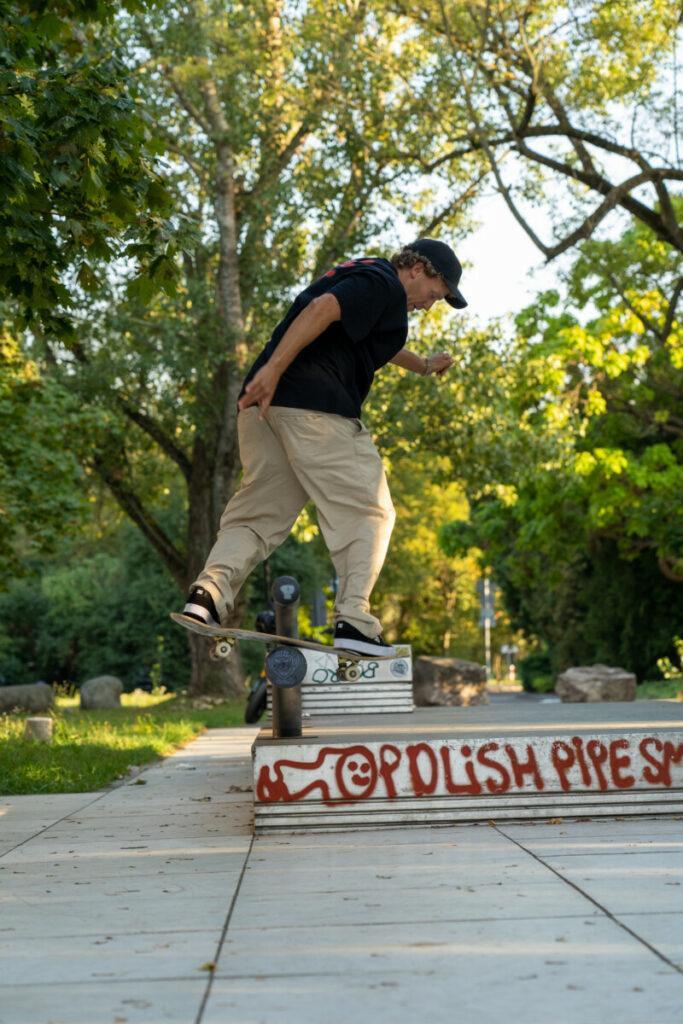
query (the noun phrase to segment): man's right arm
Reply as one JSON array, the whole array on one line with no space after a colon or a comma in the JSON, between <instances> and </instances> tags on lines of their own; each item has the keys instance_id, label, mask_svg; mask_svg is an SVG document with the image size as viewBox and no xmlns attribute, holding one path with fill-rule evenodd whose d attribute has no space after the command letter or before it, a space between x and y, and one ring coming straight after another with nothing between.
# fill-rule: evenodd
<instances>
[{"instance_id":1,"label":"man's right arm","mask_svg":"<svg viewBox=\"0 0 683 1024\"><path fill-rule=\"evenodd\" d=\"M332 323L341 319L341 307L335 295L329 292L313 299L290 324L267 363L258 371L246 387L245 392L238 404L240 410L255 404L259 405L260 418L263 418L270 405L281 376L299 353L326 330Z\"/></svg>"}]
</instances>

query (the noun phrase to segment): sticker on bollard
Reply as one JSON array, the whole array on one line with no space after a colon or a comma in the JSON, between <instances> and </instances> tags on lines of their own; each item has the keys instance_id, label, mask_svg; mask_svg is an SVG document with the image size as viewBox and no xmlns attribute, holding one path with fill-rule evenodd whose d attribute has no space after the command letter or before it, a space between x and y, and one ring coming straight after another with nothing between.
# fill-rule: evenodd
<instances>
[{"instance_id":1,"label":"sticker on bollard","mask_svg":"<svg viewBox=\"0 0 683 1024\"><path fill-rule=\"evenodd\" d=\"M265 661L266 672L269 680L276 686L287 688L296 686L301 683L306 673L307 667L306 659L300 650L294 647L278 647L267 654Z\"/></svg>"},{"instance_id":2,"label":"sticker on bollard","mask_svg":"<svg viewBox=\"0 0 683 1024\"><path fill-rule=\"evenodd\" d=\"M276 603L280 603L286 605L290 605L299 600L300 592L298 582L294 577L288 576L277 577L272 588L272 594Z\"/></svg>"}]
</instances>

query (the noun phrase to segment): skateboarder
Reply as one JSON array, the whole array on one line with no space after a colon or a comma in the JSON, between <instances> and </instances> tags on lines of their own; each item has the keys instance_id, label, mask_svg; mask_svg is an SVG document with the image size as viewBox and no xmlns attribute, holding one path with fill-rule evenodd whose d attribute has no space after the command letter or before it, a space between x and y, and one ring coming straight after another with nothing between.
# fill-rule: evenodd
<instances>
[{"instance_id":1,"label":"skateboarder","mask_svg":"<svg viewBox=\"0 0 683 1024\"><path fill-rule=\"evenodd\" d=\"M422 357L405 348L410 310L428 310L439 299L459 309L468 305L458 289L462 269L451 247L434 239L418 239L387 260L375 257L355 258L329 270L298 295L247 375L238 402L238 438L243 471L242 486L228 503L206 565L191 588L183 613L209 624L225 623L240 589L251 570L285 540L304 505L311 499L317 508L319 524L340 581L334 609L334 647L374 655L391 655L394 649L383 641L379 621L370 613L370 594L382 566L395 518L382 461L361 418L361 406L371 386L375 371L390 362L424 376L444 373L454 361L444 352Z\"/></svg>"}]
</instances>

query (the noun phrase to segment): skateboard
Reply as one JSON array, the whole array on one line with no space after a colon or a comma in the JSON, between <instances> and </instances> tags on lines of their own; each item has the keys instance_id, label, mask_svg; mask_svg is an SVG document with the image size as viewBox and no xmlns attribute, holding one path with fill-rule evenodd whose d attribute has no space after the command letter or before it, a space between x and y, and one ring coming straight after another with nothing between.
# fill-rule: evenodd
<instances>
[{"instance_id":1,"label":"skateboard","mask_svg":"<svg viewBox=\"0 0 683 1024\"><path fill-rule=\"evenodd\" d=\"M363 654L312 641L237 628L230 628L205 624L181 613L172 612L169 617L176 623L189 631L214 641L210 655L215 660L220 660L230 656L236 641L241 639L260 642L268 646L286 646L309 650L332 655L338 660L339 667L347 681L356 681L361 678L362 671L358 663L362 661L394 660L397 655L381 655Z\"/></svg>"}]
</instances>

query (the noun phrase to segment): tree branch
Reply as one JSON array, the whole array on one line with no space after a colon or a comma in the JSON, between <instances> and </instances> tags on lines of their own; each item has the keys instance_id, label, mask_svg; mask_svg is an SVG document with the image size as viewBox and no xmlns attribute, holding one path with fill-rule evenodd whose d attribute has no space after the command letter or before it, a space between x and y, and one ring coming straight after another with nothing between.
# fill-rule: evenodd
<instances>
[{"instance_id":1,"label":"tree branch","mask_svg":"<svg viewBox=\"0 0 683 1024\"><path fill-rule=\"evenodd\" d=\"M608 401L612 408L629 416L647 427L654 428L659 432L677 437L683 437L683 421L674 416L665 421L657 420L653 413L644 408L640 408L625 401L609 396Z\"/></svg>"},{"instance_id":2,"label":"tree branch","mask_svg":"<svg viewBox=\"0 0 683 1024\"><path fill-rule=\"evenodd\" d=\"M458 197L451 201L443 208L441 212L435 215L430 222L425 225L421 233L425 236L429 236L447 217L451 213L453 209L473 198L486 174L486 171L482 171L462 193Z\"/></svg>"},{"instance_id":3,"label":"tree branch","mask_svg":"<svg viewBox=\"0 0 683 1024\"><path fill-rule=\"evenodd\" d=\"M125 415L149 436L179 468L185 480L189 482L192 468L190 460L186 454L169 436L152 417L142 411L131 406L122 396L115 394L115 400Z\"/></svg>"},{"instance_id":4,"label":"tree branch","mask_svg":"<svg viewBox=\"0 0 683 1024\"><path fill-rule=\"evenodd\" d=\"M124 475L120 468L113 468L102 455L96 455L92 462L94 469L110 490L121 508L138 527L161 557L174 578L182 590L187 586L185 558L158 523L146 510L138 497L124 482Z\"/></svg>"},{"instance_id":5,"label":"tree branch","mask_svg":"<svg viewBox=\"0 0 683 1024\"><path fill-rule=\"evenodd\" d=\"M668 306L663 331L662 341L666 342L671 332L676 313L677 304L683 289L683 275L678 280L671 299Z\"/></svg>"},{"instance_id":6,"label":"tree branch","mask_svg":"<svg viewBox=\"0 0 683 1024\"><path fill-rule=\"evenodd\" d=\"M616 190L620 192L618 203L640 220L646 224L661 238L678 249L677 239L672 238L658 215L642 203L628 194L628 189L635 187L632 179L618 187L603 177L591 175L532 150L523 142L518 142L517 147L520 154L566 176L584 183L607 197ZM665 176L675 179L683 180L683 172L667 170ZM637 176L641 182L650 180L651 175L644 174ZM661 169L653 169L653 174L662 173ZM628 188L624 190L624 184L628 184Z\"/></svg>"},{"instance_id":7,"label":"tree branch","mask_svg":"<svg viewBox=\"0 0 683 1024\"><path fill-rule=\"evenodd\" d=\"M252 197L257 197L277 179L287 167L307 137L315 121L314 115L309 113L304 119L283 149L269 162L264 162L254 187L244 194Z\"/></svg>"},{"instance_id":8,"label":"tree branch","mask_svg":"<svg viewBox=\"0 0 683 1024\"><path fill-rule=\"evenodd\" d=\"M583 222L561 242L550 248L548 258L550 260L575 245L579 240L589 238L593 233L598 225L615 206L619 205L622 199L638 186L653 179L649 171L644 171L624 181L619 185L614 187L599 206L595 208Z\"/></svg>"},{"instance_id":9,"label":"tree branch","mask_svg":"<svg viewBox=\"0 0 683 1024\"><path fill-rule=\"evenodd\" d=\"M187 455L172 439L152 417L131 405L124 397L115 391L113 396L116 403L123 413L153 439L159 446L180 469L185 479L189 480L191 469L191 464ZM69 344L69 349L81 365L90 366L90 359L82 343L73 339Z\"/></svg>"},{"instance_id":10,"label":"tree branch","mask_svg":"<svg viewBox=\"0 0 683 1024\"><path fill-rule=\"evenodd\" d=\"M164 143L167 150L174 153L184 161L192 172L197 180L198 185L204 190L206 190L208 177L205 166L198 160L185 151L182 147L172 136L165 134L164 139Z\"/></svg>"},{"instance_id":11,"label":"tree branch","mask_svg":"<svg viewBox=\"0 0 683 1024\"><path fill-rule=\"evenodd\" d=\"M629 310L643 325L647 329L661 342L663 341L662 332L652 320L639 310L628 298L616 276L611 270L607 270L606 275L613 287Z\"/></svg>"},{"instance_id":12,"label":"tree branch","mask_svg":"<svg viewBox=\"0 0 683 1024\"><path fill-rule=\"evenodd\" d=\"M658 567L663 576L670 581L676 583L683 583L683 574L675 571L672 566L672 559L670 559L665 556L658 556Z\"/></svg>"},{"instance_id":13,"label":"tree branch","mask_svg":"<svg viewBox=\"0 0 683 1024\"><path fill-rule=\"evenodd\" d=\"M195 105L187 93L181 87L175 78L173 66L160 60L157 65L186 112L190 117L206 134L210 136L210 127L199 108ZM151 53L157 53L159 48L157 43L149 31L142 26L140 27L141 34Z\"/></svg>"}]
</instances>

